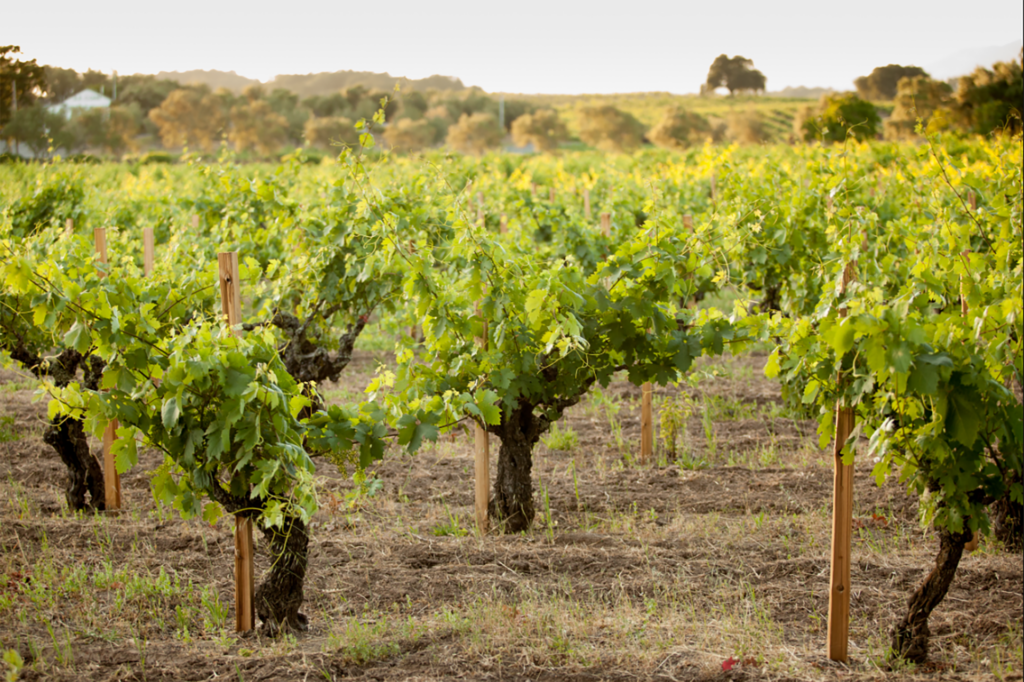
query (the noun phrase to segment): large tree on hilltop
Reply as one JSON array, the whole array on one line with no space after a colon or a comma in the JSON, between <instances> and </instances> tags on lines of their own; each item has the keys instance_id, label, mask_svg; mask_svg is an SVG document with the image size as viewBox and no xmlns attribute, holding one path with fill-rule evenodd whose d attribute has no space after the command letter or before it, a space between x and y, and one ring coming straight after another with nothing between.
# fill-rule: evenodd
<instances>
[{"instance_id":1,"label":"large tree on hilltop","mask_svg":"<svg viewBox=\"0 0 1024 682\"><path fill-rule=\"evenodd\" d=\"M731 96L737 91L763 91L766 86L766 78L762 72L753 68L753 61L738 55L731 58L724 54L720 54L714 61L709 70L705 85L705 91L709 92L721 87L727 87Z\"/></svg>"}]
</instances>

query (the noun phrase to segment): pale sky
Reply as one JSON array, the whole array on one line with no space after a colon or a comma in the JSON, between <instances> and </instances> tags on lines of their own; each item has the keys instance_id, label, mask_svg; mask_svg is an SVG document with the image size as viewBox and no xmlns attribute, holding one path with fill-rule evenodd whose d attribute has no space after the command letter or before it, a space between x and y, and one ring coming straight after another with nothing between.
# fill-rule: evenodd
<instances>
[{"instance_id":1,"label":"pale sky","mask_svg":"<svg viewBox=\"0 0 1024 682\"><path fill-rule=\"evenodd\" d=\"M26 56L54 66L131 73L218 69L266 81L278 74L347 70L383 72L417 79L434 74L451 75L491 92L556 93L568 94L654 91L697 92L717 54L743 55L765 74L769 91L798 85L852 89L852 79L888 63L925 66L965 49L998 46L1020 40L1024 31L1024 4L1020 0L930 1L864 0L854 3L810 1L661 2L638 0L620 3L537 0L486 3L463 0L386 0L379 2L296 0L274 4L186 0L159 4L134 0L51 0L44 2L0 1L0 45L19 44Z\"/></svg>"}]
</instances>

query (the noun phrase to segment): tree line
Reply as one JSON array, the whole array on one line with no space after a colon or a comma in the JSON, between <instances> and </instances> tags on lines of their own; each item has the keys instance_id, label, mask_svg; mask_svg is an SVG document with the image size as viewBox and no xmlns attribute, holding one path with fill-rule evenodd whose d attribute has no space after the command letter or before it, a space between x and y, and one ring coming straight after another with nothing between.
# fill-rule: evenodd
<instances>
[{"instance_id":1,"label":"tree line","mask_svg":"<svg viewBox=\"0 0 1024 682\"><path fill-rule=\"evenodd\" d=\"M502 145L510 135L515 145L550 153L572 138L562 112L513 97L501 101L477 88L388 91L356 83L333 92L303 97L290 89L249 85L238 94L227 88L198 84L185 85L149 74L115 78L97 71L78 72L16 59L19 47L0 47L0 137L22 144L40 157L52 148L74 153L88 148L119 157L158 140L165 148L189 148L210 152L226 141L237 150L266 158L284 149L305 146L324 150L357 143L364 120L384 146L401 153L442 145L474 155ZM794 120L790 141L840 142L846 139L905 138L924 132L955 130L986 134L998 129L1021 130L1021 62L1015 61L978 69L953 85L932 79L921 67L888 65L854 81L856 92L826 93L816 105L805 107ZM627 152L648 143L676 151L708 140L753 144L767 143L772 138L762 114L737 109L721 122L682 107L668 108L654 127L645 126L635 116L612 105L582 106L576 113L576 134L581 142L604 151ZM747 58L722 54L713 61L701 90L706 96L723 87L733 96L739 92L764 92L767 78ZM117 96L111 107L80 111L69 117L46 108L86 88ZM875 102L893 101L891 114L884 123ZM374 121L375 112L383 106L383 120Z\"/></svg>"}]
</instances>

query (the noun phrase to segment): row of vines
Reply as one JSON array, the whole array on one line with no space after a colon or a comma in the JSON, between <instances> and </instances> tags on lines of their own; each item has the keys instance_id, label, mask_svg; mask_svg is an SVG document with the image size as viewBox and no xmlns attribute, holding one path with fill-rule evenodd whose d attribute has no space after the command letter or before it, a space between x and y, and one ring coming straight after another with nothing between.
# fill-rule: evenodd
<instances>
[{"instance_id":1,"label":"row of vines","mask_svg":"<svg viewBox=\"0 0 1024 682\"><path fill-rule=\"evenodd\" d=\"M928 616L946 593L966 544L977 531L1020 543L1022 421L1022 145L1014 140L936 140L921 146L878 144L750 150L707 148L676 156L648 152L627 156L385 158L370 163L351 151L324 165L235 166L231 159L169 167L10 165L0 167L0 345L3 360L33 373L49 397L47 441L68 467L67 503L74 509L105 509L103 475L85 439L117 421L114 455L121 474L137 464L139 447L155 448L166 456L151 482L153 494L187 516L233 514L254 520L277 559L256 594L256 609L268 632L301 630L308 524L318 505L313 477L319 457L365 467L394 447L414 451L446 430L471 420L501 440L490 512L504 532L528 531L534 518L531 454L542 435L591 389L623 371L634 384L678 382L702 355L769 350L767 369L794 408L819 416L822 447L834 438L836 408L854 410L856 427L842 448L844 459L871 457L878 483L894 476L921 496L925 518L940 534L938 562L893 631L893 654L921 661L927 654ZM327 405L317 387L343 373L364 328L379 323L395 337L395 362L379 372L359 404ZM216 253L240 253L244 320L233 335L221 319ZM153 228L157 247L153 272L143 271L143 228ZM106 227L110 264L98 264L91 234Z\"/></svg>"}]
</instances>

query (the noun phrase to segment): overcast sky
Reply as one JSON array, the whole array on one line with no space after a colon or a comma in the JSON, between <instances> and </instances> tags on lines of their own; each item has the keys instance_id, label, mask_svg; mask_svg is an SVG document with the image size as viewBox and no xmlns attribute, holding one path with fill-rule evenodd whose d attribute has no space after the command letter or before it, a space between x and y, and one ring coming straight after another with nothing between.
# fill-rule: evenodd
<instances>
[{"instance_id":1,"label":"overcast sky","mask_svg":"<svg viewBox=\"0 0 1024 682\"><path fill-rule=\"evenodd\" d=\"M185 0L163 4L122 0L22 2L0 0L0 44L19 44L26 56L54 66L134 73L216 68L267 81L277 74L348 70L375 71L416 78L437 74L456 76L488 91L577 94L652 91L697 92L714 58L721 53L746 56L767 76L768 90L801 85L851 89L853 79L887 63L926 66L964 49L1002 45L1022 39L1024 6L1021 0L976 0L970 3L947 0L861 0L856 3L798 0L783 1L658 2L638 0L616 3L531 0L492 2L461 0L385 0L381 2L294 0L275 4Z\"/></svg>"}]
</instances>

